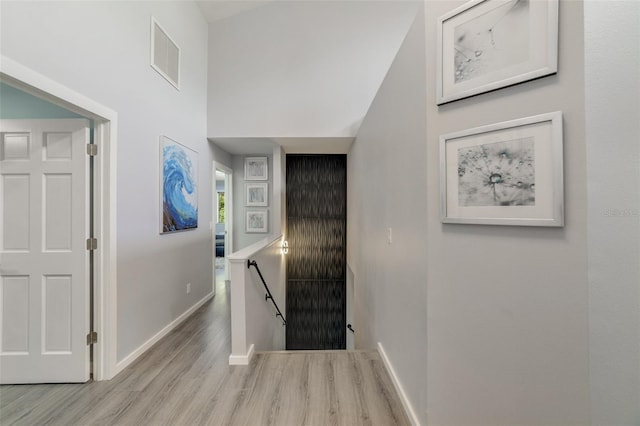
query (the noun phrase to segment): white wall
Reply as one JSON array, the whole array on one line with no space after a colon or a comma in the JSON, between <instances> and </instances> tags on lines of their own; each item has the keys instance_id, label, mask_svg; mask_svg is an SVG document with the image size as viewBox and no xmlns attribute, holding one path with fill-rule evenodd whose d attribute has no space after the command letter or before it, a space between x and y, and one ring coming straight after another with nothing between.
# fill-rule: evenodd
<instances>
[{"instance_id":1,"label":"white wall","mask_svg":"<svg viewBox=\"0 0 640 426\"><path fill-rule=\"evenodd\" d=\"M585 143L583 13L582 2L560 1L559 71L556 75L438 107L435 99L436 69L436 18L460 5L463 1L430 1L426 3L427 71L427 179L414 187L415 192L427 192L427 245L428 379L427 394L430 424L442 425L539 424L550 425L589 424L589 296L587 282L586 148ZM444 133L557 110L564 113L565 227L559 229L443 224L439 220L439 175L438 136Z\"/></svg>"},{"instance_id":2,"label":"white wall","mask_svg":"<svg viewBox=\"0 0 640 426\"><path fill-rule=\"evenodd\" d=\"M207 25L196 4L188 2L2 2L1 31L0 35L2 54L118 112L117 215L117 287L118 361L123 359L210 292L212 287L211 199L212 165L213 157L206 139ZM199 152L199 226L198 230L159 236L159 135L167 135ZM150 21L152 14L182 49L181 90L177 91L149 66L150 36ZM186 282L192 283L192 294L186 295Z\"/></svg>"},{"instance_id":3,"label":"white wall","mask_svg":"<svg viewBox=\"0 0 640 426\"><path fill-rule=\"evenodd\" d=\"M276 311L270 300L265 300L266 291L255 268L251 267L248 272L246 286L247 342L255 345L255 351L285 350L285 328L280 317L276 317ZM285 284L286 268L285 259L281 249L281 239L277 239L274 243L251 256L250 260L256 261L273 297L275 302L282 313L286 318L286 297Z\"/></svg>"},{"instance_id":4,"label":"white wall","mask_svg":"<svg viewBox=\"0 0 640 426\"><path fill-rule=\"evenodd\" d=\"M381 342L418 419L426 425L427 351L426 272L427 256L427 193L425 187L427 180L426 160L427 156L426 133L426 110L424 16L420 9L367 115L348 155L347 246L347 261L353 278L355 347L373 349ZM387 228L392 228L392 244L387 243Z\"/></svg>"},{"instance_id":5,"label":"white wall","mask_svg":"<svg viewBox=\"0 0 640 426\"><path fill-rule=\"evenodd\" d=\"M418 6L418 2L340 1L325 1L299 2L279 1L209 24L209 86L208 135L218 137L331 137L354 136L397 50Z\"/></svg>"},{"instance_id":6,"label":"white wall","mask_svg":"<svg viewBox=\"0 0 640 426\"><path fill-rule=\"evenodd\" d=\"M270 300L265 300L266 291L255 268L248 268L248 261L256 261L274 300L284 316L286 311L285 298L285 282L286 268L284 256L281 252L282 238L278 235L265 237L253 244L230 255L231 279L231 338L232 348L229 361L233 365L240 364L244 365L248 364L254 350L263 351L283 350L285 346L285 330L282 319L276 316L276 311Z\"/></svg>"},{"instance_id":7,"label":"white wall","mask_svg":"<svg viewBox=\"0 0 640 426\"><path fill-rule=\"evenodd\" d=\"M640 77L640 2L629 1L623 2L587 1L584 6L585 24L586 143L587 149L589 284L591 411L593 424L625 425L640 424Z\"/></svg>"}]
</instances>

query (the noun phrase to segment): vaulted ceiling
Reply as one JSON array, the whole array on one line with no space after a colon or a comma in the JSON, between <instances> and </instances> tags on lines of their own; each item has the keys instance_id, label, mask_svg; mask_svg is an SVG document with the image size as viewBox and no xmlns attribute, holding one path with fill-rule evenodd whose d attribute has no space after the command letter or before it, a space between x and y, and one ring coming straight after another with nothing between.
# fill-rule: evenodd
<instances>
[{"instance_id":1,"label":"vaulted ceiling","mask_svg":"<svg viewBox=\"0 0 640 426\"><path fill-rule=\"evenodd\" d=\"M355 137L362 122L415 17L421 3L414 1L293 1L275 0L271 1L202 1L198 3L209 24L208 136L231 152L236 146L234 140L265 140L293 151L309 151L348 150L344 141Z\"/></svg>"}]
</instances>

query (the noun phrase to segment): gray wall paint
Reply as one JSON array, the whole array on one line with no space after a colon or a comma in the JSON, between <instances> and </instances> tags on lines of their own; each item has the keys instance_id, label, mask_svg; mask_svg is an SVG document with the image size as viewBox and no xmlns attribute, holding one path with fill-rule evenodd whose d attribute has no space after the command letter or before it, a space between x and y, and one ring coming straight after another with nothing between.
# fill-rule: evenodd
<instances>
[{"instance_id":1,"label":"gray wall paint","mask_svg":"<svg viewBox=\"0 0 640 426\"><path fill-rule=\"evenodd\" d=\"M265 238L266 235L273 233L274 220L273 219L273 205L274 201L273 192L273 155L256 154L256 155L232 155L233 184L234 230L233 236L234 242L233 247L235 252ZM253 156L262 157L266 156L268 160L269 207L246 207L246 202L244 172L244 158ZM262 210L267 208L269 227L267 233L246 233L246 210Z\"/></svg>"},{"instance_id":2,"label":"gray wall paint","mask_svg":"<svg viewBox=\"0 0 640 426\"><path fill-rule=\"evenodd\" d=\"M229 168L233 167L232 166L232 155L226 151L215 144L211 142L210 145L217 162Z\"/></svg>"},{"instance_id":3,"label":"gray wall paint","mask_svg":"<svg viewBox=\"0 0 640 426\"><path fill-rule=\"evenodd\" d=\"M0 29L2 54L67 87L116 111L118 115L117 200L117 360L122 360L169 324L212 290L212 232L209 227L212 217L212 161L216 159L206 138L207 36L208 27L197 5L191 2L62 2L3 2ZM197 151L199 155L199 226L196 230L160 236L159 197L159 135L166 135ZM156 18L181 48L181 87L179 92L149 66L150 22L152 14ZM185 294L188 281L192 284L191 294Z\"/></svg>"},{"instance_id":4,"label":"gray wall paint","mask_svg":"<svg viewBox=\"0 0 640 426\"><path fill-rule=\"evenodd\" d=\"M583 13L582 2L560 1L559 74L438 107L435 98L437 17L461 5L464 1L430 1L426 3L427 29L427 179L414 187L412 192L427 193L427 239L428 387L429 422L433 424L589 424L589 304L587 280L586 151L585 143ZM441 134L492 123L559 110L564 113L564 162L566 227L558 229L442 224L439 220L439 177L438 138Z\"/></svg>"},{"instance_id":5,"label":"gray wall paint","mask_svg":"<svg viewBox=\"0 0 640 426\"><path fill-rule=\"evenodd\" d=\"M381 342L422 424L426 424L427 350L426 274L427 252L426 235L427 195L424 187L427 181L426 156L426 112L424 14L420 9L368 113L348 155L347 261L352 272L354 285L355 347L373 349ZM387 228L392 228L392 244L387 243Z\"/></svg>"},{"instance_id":6,"label":"gray wall paint","mask_svg":"<svg viewBox=\"0 0 640 426\"><path fill-rule=\"evenodd\" d=\"M586 162L584 100L584 59L582 3L561 1L560 74L438 107L435 98L436 18L464 3L460 1L425 2L426 46L413 40L411 30L368 114L349 156L349 261L355 280L356 347L371 347L378 341L382 342L421 424L589 424L589 306L587 276ZM558 110L564 112L565 193L566 227L557 229L442 224L439 219L439 175L438 136L447 132ZM393 244L386 243L386 228L393 228ZM426 70L420 64L426 51Z\"/></svg>"},{"instance_id":7,"label":"gray wall paint","mask_svg":"<svg viewBox=\"0 0 640 426\"><path fill-rule=\"evenodd\" d=\"M591 411L593 424L625 425L640 424L640 78L640 2L620 2L586 1L585 5L586 121L587 136L588 234L589 263L590 335Z\"/></svg>"}]
</instances>

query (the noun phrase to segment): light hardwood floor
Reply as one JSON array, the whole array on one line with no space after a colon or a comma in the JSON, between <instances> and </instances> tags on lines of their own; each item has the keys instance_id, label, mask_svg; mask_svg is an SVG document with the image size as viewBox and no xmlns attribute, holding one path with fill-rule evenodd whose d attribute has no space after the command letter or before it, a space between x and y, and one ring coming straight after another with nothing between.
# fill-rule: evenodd
<instances>
[{"instance_id":1,"label":"light hardwood floor","mask_svg":"<svg viewBox=\"0 0 640 426\"><path fill-rule=\"evenodd\" d=\"M364 351L288 352L257 353L249 366L229 366L230 338L229 292L221 287L216 297L202 307L178 328L164 338L111 381L76 384L1 386L0 391L0 425L284 425L409 425L398 397L377 353Z\"/></svg>"}]
</instances>

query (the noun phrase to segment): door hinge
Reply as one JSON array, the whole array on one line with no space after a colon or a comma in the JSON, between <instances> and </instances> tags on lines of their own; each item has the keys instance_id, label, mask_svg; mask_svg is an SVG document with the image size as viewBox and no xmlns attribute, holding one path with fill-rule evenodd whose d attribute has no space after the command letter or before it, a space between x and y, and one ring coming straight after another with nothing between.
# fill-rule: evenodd
<instances>
[{"instance_id":1,"label":"door hinge","mask_svg":"<svg viewBox=\"0 0 640 426\"><path fill-rule=\"evenodd\" d=\"M97 238L88 238L86 241L86 247L88 251L97 250L98 248L98 242Z\"/></svg>"},{"instance_id":2,"label":"door hinge","mask_svg":"<svg viewBox=\"0 0 640 426\"><path fill-rule=\"evenodd\" d=\"M87 346L88 345L97 344L98 342L98 335L96 331L91 331L93 332L88 333L86 337Z\"/></svg>"},{"instance_id":3,"label":"door hinge","mask_svg":"<svg viewBox=\"0 0 640 426\"><path fill-rule=\"evenodd\" d=\"M94 144L87 144L87 154L90 156L96 156L98 153L98 145Z\"/></svg>"}]
</instances>

